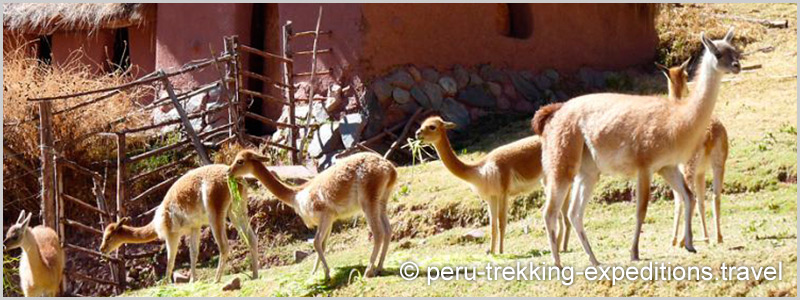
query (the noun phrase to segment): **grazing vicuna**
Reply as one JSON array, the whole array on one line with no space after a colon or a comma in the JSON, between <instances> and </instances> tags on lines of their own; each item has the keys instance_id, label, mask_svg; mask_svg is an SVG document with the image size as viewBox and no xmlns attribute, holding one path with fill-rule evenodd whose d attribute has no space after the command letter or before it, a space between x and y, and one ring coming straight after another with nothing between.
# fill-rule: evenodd
<instances>
[{"instance_id":1,"label":"grazing vicuna","mask_svg":"<svg viewBox=\"0 0 800 300\"><path fill-rule=\"evenodd\" d=\"M433 145L444 166L454 175L469 184L473 191L489 205L491 236L491 245L487 253L504 253L504 242L509 206L508 201L511 196L530 191L537 187L542 177L541 154L541 142L539 136L531 136L499 147L491 151L479 161L472 163L462 162L455 154L447 136L447 130L455 128L456 124L445 121L439 116L426 118L416 133L417 139L424 143ZM564 215L559 232L559 240L563 242L565 252L569 233L569 224L566 220L566 211L569 206L563 205L562 210Z\"/></svg>"},{"instance_id":2,"label":"grazing vicuna","mask_svg":"<svg viewBox=\"0 0 800 300\"><path fill-rule=\"evenodd\" d=\"M583 222L586 205L591 197L593 189L601 173L638 177L637 192L636 226L631 251L631 260L639 260L639 238L649 202L651 177L653 172L659 173L684 202L686 218L685 227L685 246L688 251L695 252L692 242L691 218L694 202L678 166L690 159L709 125L723 75L740 71L739 52L730 44L733 38L732 28L722 40L712 41L701 34L701 41L705 49L699 68L696 87L691 95L684 101L674 101L658 97L604 93L587 95L575 98L561 105L538 111L533 126L535 131L543 137L543 164L547 183L546 194L547 200L544 216L547 233L550 242L554 264L561 266L555 231L555 224L558 212L572 184L576 185L572 198L569 216L584 249L593 265L599 264L588 242Z\"/></svg>"},{"instance_id":3,"label":"grazing vicuna","mask_svg":"<svg viewBox=\"0 0 800 300\"><path fill-rule=\"evenodd\" d=\"M232 199L229 191L227 179L229 166L220 164L213 164L193 169L182 176L170 187L161 203L156 210L151 223L141 227L134 227L127 225L131 218L125 217L118 222L110 224L106 227L100 249L104 253L112 252L125 243L146 243L157 239L165 241L168 257L166 277L171 282L178 248L182 236L189 235L191 282L196 279L195 269L199 248L201 227L209 225L220 252L219 260L215 278L216 283L221 280L229 252L225 221L230 210ZM249 224L235 224L241 232L245 232L250 243L250 261L253 278L258 278L257 239ZM247 201L246 190L239 184L239 190L243 199Z\"/></svg>"},{"instance_id":4,"label":"grazing vicuna","mask_svg":"<svg viewBox=\"0 0 800 300\"><path fill-rule=\"evenodd\" d=\"M697 198L697 206L701 221L703 232L703 240L709 240L705 217L705 172L710 167L712 171L714 199L712 203L713 209L712 211L715 223L717 243L723 243L723 238L721 233L720 208L725 166L729 152L729 142L726 128L717 117L712 117L711 123L691 159L680 167L684 174L685 180L690 186ZM687 70L689 59L679 66L670 68L658 65L668 80L668 86L669 98L675 101L681 101L688 92L688 74ZM681 213L681 201L675 196L673 245L678 245L679 224Z\"/></svg>"},{"instance_id":5,"label":"grazing vicuna","mask_svg":"<svg viewBox=\"0 0 800 300\"><path fill-rule=\"evenodd\" d=\"M230 169L230 176L240 177L251 175L258 179L278 200L291 207L302 219L306 226L310 228L317 227L314 244L318 256L312 274L316 272L321 261L323 267L326 281L330 279L330 273L324 252L334 221L351 217L359 211L363 211L373 235L373 248L369 263L365 273L366 277L377 276L382 269L391 239L391 230L386 207L397 179L397 173L392 163L373 153L359 153L342 159L307 182L297 187L285 185L263 165L270 159L250 150L243 150L237 154ZM376 265L376 259L380 253L380 258Z\"/></svg>"},{"instance_id":6,"label":"grazing vicuna","mask_svg":"<svg viewBox=\"0 0 800 300\"><path fill-rule=\"evenodd\" d=\"M26 297L58 296L60 290L65 262L65 255L62 249L58 236L54 230L41 224L31 229L29 225L32 213L25 214L23 210L15 224L8 229L3 245L5 251L22 247L23 251L19 266L20 283L22 291Z\"/></svg>"}]
</instances>

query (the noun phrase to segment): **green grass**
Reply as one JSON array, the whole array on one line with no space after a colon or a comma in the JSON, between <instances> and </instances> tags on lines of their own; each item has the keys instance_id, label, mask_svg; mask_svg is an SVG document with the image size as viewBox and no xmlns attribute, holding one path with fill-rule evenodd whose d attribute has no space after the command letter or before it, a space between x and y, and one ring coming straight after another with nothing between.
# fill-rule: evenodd
<instances>
[{"instance_id":1,"label":"green grass","mask_svg":"<svg viewBox=\"0 0 800 300\"><path fill-rule=\"evenodd\" d=\"M324 283L321 272L309 276L316 255L294 264L294 250L310 251L314 247L306 241L309 235L275 233L268 227L260 228L261 255L286 262L262 270L258 280L250 280L243 261L233 263L222 283L211 283L216 261L206 262L200 270L200 282L192 284L163 285L127 292L125 296L511 296L769 296L797 294L797 184L796 78L780 78L797 73L796 36L793 29L768 29L762 40L751 42L741 50L747 52L767 46L775 47L773 52L751 54L741 61L744 66L762 64L762 69L726 76L714 111L728 129L731 148L725 176L725 193L722 200L723 244L695 242L698 253L692 254L671 246L673 205L670 192L659 177L654 180L654 199L649 208L640 243L642 262L634 263L629 260L629 250L635 222L635 205L629 201L634 185L625 178L602 177L586 213L586 230L597 257L604 265L639 266L652 262L670 262L674 265L718 266L722 263L751 266L783 265L783 281L750 280L740 281L623 281L613 285L608 281L589 282L578 278L570 287L557 282L438 281L429 287L424 277L414 281L405 281L399 275L398 267L405 261L412 260L424 265L467 265L492 263L509 264L519 260L550 264L551 260L540 211L543 200L541 190L514 199L506 241L506 254L495 256L484 254L488 244L488 222L485 204L463 183L451 175L439 161L430 161L411 167L400 167L397 192L388 205L396 241L391 244L384 277L361 279L371 248L368 231L362 217L336 224L326 256L331 267L332 282ZM495 147L530 134L528 116L490 116L470 128L470 135L455 137L454 145L462 160L476 160ZM789 19L792 28L796 22L796 4L720 4L727 13L751 17ZM651 93L664 86L662 74L626 79L615 88L632 88L632 93ZM588 259L573 233L569 250L561 256L565 265L581 268L588 266ZM241 291L223 292L220 287L235 275L243 279ZM482 241L464 241L460 236L477 227L487 233ZM698 221L694 221L695 239L703 237ZM714 235L713 219L708 211L709 235ZM264 198L267 193L260 190L249 194ZM188 268L188 262L180 262L183 269ZM240 249L234 256L244 256Z\"/></svg>"}]
</instances>

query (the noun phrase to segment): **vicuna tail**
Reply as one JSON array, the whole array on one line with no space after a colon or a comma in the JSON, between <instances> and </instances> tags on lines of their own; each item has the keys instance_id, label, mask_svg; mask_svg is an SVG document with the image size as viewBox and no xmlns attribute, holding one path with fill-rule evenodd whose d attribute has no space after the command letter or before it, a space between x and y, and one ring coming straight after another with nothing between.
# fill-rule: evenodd
<instances>
[{"instance_id":1,"label":"vicuna tail","mask_svg":"<svg viewBox=\"0 0 800 300\"><path fill-rule=\"evenodd\" d=\"M533 130L537 135L541 135L546 125L556 111L557 111L562 107L564 103L553 103L540 108L535 114L531 122L531 126Z\"/></svg>"}]
</instances>

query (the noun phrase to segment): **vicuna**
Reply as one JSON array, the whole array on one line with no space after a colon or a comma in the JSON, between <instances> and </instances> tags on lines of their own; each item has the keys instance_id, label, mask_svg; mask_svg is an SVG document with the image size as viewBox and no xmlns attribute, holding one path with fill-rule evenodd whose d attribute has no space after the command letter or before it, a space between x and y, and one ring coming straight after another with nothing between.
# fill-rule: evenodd
<instances>
[{"instance_id":1,"label":"vicuna","mask_svg":"<svg viewBox=\"0 0 800 300\"><path fill-rule=\"evenodd\" d=\"M705 173L710 167L712 171L714 199L712 203L717 243L723 243L723 238L721 233L720 208L725 166L729 152L729 142L726 128L717 117L712 117L710 125L691 159L686 163L680 165L686 181L690 186L697 198L697 206L701 221L703 232L703 240L709 240L705 217ZM688 65L689 59L679 66L668 68L662 65L658 65L668 80L668 88L669 98L675 101L681 101L688 92ZM673 245L678 245L679 224L681 213L681 203L678 197L675 198Z\"/></svg>"},{"instance_id":2,"label":"vicuna","mask_svg":"<svg viewBox=\"0 0 800 300\"><path fill-rule=\"evenodd\" d=\"M228 215L232 200L227 183L228 165L214 164L193 169L182 176L170 187L162 202L158 207L151 222L143 227L133 227L128 225L129 217L122 218L119 222L109 224L105 230L100 250L106 253L112 252L125 243L146 243L157 239L165 241L168 257L166 274L168 282L171 282L176 257L182 236L189 235L191 282L196 279L195 269L199 248L201 227L209 225L220 252L219 260L215 278L218 283L221 279L229 252L225 221ZM248 235L250 242L250 260L253 277L258 278L257 237L248 224L233 224ZM239 190L243 199L247 201L246 190L239 184Z\"/></svg>"},{"instance_id":3,"label":"vicuna","mask_svg":"<svg viewBox=\"0 0 800 300\"><path fill-rule=\"evenodd\" d=\"M456 124L446 121L435 115L425 120L416 133L416 137L424 143L433 145L444 166L454 175L469 184L472 189L489 206L491 235L491 245L487 252L493 254L498 253L502 254L504 250L504 240L507 224L509 205L508 201L511 196L530 191L537 187L542 177L541 154L541 142L538 136L527 137L499 147L493 150L477 162L469 163L462 162L455 154L447 136L447 130L455 128ZM562 207L563 218L560 224L558 241L564 241L563 245L565 252L570 228L566 218L567 202Z\"/></svg>"},{"instance_id":4,"label":"vicuna","mask_svg":"<svg viewBox=\"0 0 800 300\"><path fill-rule=\"evenodd\" d=\"M5 251L22 248L22 254L19 265L20 283L23 294L27 297L41 297L46 296L53 297L58 296L62 281L65 262L65 255L61 246L57 233L52 229L43 225L29 228L32 213L25 214L23 210L15 224L8 229L3 245Z\"/></svg>"},{"instance_id":5,"label":"vicuna","mask_svg":"<svg viewBox=\"0 0 800 300\"><path fill-rule=\"evenodd\" d=\"M573 182L576 186L572 198L569 216L584 249L593 265L599 264L589 244L583 224L583 217L594 187L601 173L615 174L638 178L636 223L631 250L631 260L639 260L639 238L649 202L652 173L656 172L662 176L685 204L685 246L688 251L695 252L692 241L691 218L694 202L678 166L690 159L709 125L723 75L740 71L739 52L730 44L733 38L732 28L722 40L712 41L702 33L700 38L705 50L699 67L697 85L692 94L684 101L675 101L658 97L603 93L580 96L565 103L537 111L533 126L535 131L543 137L543 163L547 184L544 217L555 265L561 265L555 230L557 215Z\"/></svg>"},{"instance_id":6,"label":"vicuna","mask_svg":"<svg viewBox=\"0 0 800 300\"><path fill-rule=\"evenodd\" d=\"M330 280L330 272L324 253L334 221L348 218L362 210L373 235L373 249L365 275L367 277L377 276L382 269L391 239L391 229L386 210L387 203L393 191L397 178L397 173L392 163L373 153L358 153L341 160L304 184L297 187L288 186L276 178L264 165L270 159L250 150L244 150L238 153L230 169L231 176L240 177L251 175L255 177L280 201L291 207L302 219L306 226L310 228L317 227L314 244L318 256L312 274L316 272L321 261L323 266L326 281ZM379 254L381 258L375 263Z\"/></svg>"}]
</instances>

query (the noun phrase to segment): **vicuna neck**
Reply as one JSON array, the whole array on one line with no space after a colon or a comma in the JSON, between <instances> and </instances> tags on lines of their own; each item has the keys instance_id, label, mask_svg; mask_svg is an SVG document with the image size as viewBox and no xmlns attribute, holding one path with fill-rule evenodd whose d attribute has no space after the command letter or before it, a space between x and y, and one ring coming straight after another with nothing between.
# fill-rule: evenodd
<instances>
[{"instance_id":1,"label":"vicuna neck","mask_svg":"<svg viewBox=\"0 0 800 300\"><path fill-rule=\"evenodd\" d=\"M124 225L121 226L117 231L118 238L125 243L131 243L135 244L146 243L157 239L158 238L157 234L155 230L155 226L153 222L141 227L135 227Z\"/></svg>"},{"instance_id":2,"label":"vicuna neck","mask_svg":"<svg viewBox=\"0 0 800 300\"><path fill-rule=\"evenodd\" d=\"M445 135L436 142L433 145L444 165L452 174L461 179L467 181L473 178L474 173L474 166L462 162L455 154L447 137Z\"/></svg>"},{"instance_id":3,"label":"vicuna neck","mask_svg":"<svg viewBox=\"0 0 800 300\"><path fill-rule=\"evenodd\" d=\"M717 61L713 54L706 50L704 53L697 75L696 85L687 102L688 106L686 107L689 111L685 114L688 118L689 122L693 121L698 122L708 122L712 114L719 91L721 80L723 76L722 72L718 71L715 67Z\"/></svg>"},{"instance_id":4,"label":"vicuna neck","mask_svg":"<svg viewBox=\"0 0 800 300\"><path fill-rule=\"evenodd\" d=\"M253 175L274 195L282 202L294 208L294 201L297 190L285 184L279 180L260 163L255 166Z\"/></svg>"},{"instance_id":5,"label":"vicuna neck","mask_svg":"<svg viewBox=\"0 0 800 300\"><path fill-rule=\"evenodd\" d=\"M43 266L43 260L40 253L39 248L33 233L30 228L26 228L26 231L23 237L23 241L21 246L25 254L28 258L28 260L31 265L33 270L42 269L38 266Z\"/></svg>"}]
</instances>

